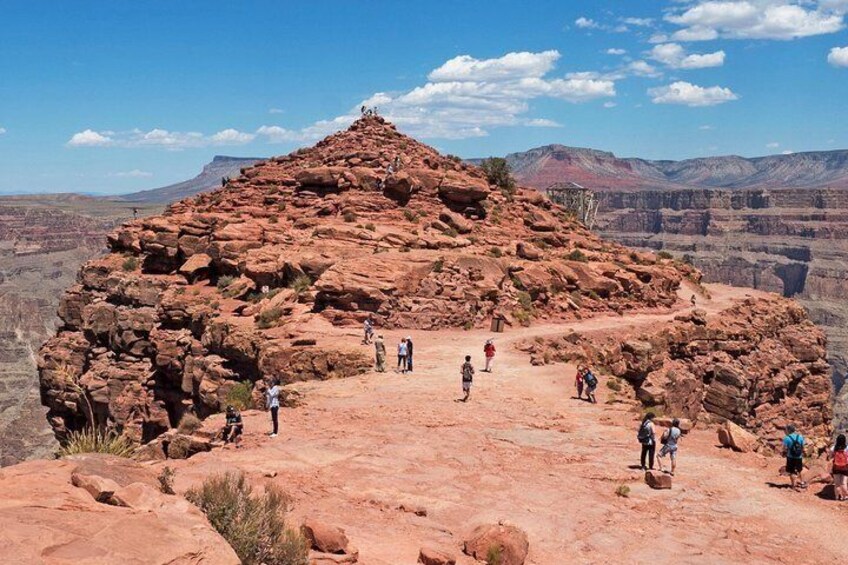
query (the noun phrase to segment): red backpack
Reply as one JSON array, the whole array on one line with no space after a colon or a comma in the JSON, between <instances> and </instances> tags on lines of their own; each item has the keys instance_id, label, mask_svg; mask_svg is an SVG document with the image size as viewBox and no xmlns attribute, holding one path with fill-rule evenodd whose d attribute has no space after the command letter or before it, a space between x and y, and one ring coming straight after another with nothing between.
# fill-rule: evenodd
<instances>
[{"instance_id":1,"label":"red backpack","mask_svg":"<svg viewBox=\"0 0 848 565\"><path fill-rule=\"evenodd\" d=\"M834 451L833 462L833 472L843 474L848 474L848 450L841 450L839 451Z\"/></svg>"}]
</instances>

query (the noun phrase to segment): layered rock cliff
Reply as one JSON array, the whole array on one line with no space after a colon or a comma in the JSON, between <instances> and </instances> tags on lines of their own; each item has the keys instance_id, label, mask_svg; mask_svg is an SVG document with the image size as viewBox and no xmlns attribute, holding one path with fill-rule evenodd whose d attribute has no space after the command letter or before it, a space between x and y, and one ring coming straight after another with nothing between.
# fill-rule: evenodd
<instances>
[{"instance_id":1,"label":"layered rock cliff","mask_svg":"<svg viewBox=\"0 0 848 565\"><path fill-rule=\"evenodd\" d=\"M364 370L372 362L358 349L348 349L333 337L333 326L360 324L369 315L382 327L433 329L487 324L493 315L503 315L513 324L587 317L599 312L620 312L674 305L682 277L698 278L698 273L685 265L636 252L602 240L573 221L567 213L531 189L505 193L489 183L481 170L444 156L402 134L379 117L366 117L308 149L256 164L221 189L173 204L163 215L127 223L108 238L111 254L86 264L60 304L61 328L39 351L40 388L52 427L59 436L92 423L117 428L136 441L150 440L174 426L188 409L202 416L220 410L239 381L248 381L259 398L267 376L289 381L350 376Z\"/></svg>"}]
</instances>

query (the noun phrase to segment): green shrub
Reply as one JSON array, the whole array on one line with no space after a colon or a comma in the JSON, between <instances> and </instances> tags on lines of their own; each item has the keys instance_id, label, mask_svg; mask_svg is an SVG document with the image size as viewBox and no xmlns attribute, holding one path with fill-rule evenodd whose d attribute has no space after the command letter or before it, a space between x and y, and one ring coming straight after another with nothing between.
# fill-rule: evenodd
<instances>
[{"instance_id":1,"label":"green shrub","mask_svg":"<svg viewBox=\"0 0 848 565\"><path fill-rule=\"evenodd\" d=\"M673 258L672 254L666 251L662 250L657 253L657 257L661 259L669 259L669 260Z\"/></svg>"},{"instance_id":2,"label":"green shrub","mask_svg":"<svg viewBox=\"0 0 848 565\"><path fill-rule=\"evenodd\" d=\"M494 246L492 246L489 251L490 255L494 257L499 258L503 256L503 252L500 247Z\"/></svg>"},{"instance_id":3,"label":"green shrub","mask_svg":"<svg viewBox=\"0 0 848 565\"><path fill-rule=\"evenodd\" d=\"M510 167L507 161L503 158L493 157L482 161L481 166L486 176L489 183L498 186L505 195L509 197L513 196L516 190L516 184L514 178L512 177Z\"/></svg>"},{"instance_id":4,"label":"green shrub","mask_svg":"<svg viewBox=\"0 0 848 565\"><path fill-rule=\"evenodd\" d=\"M176 493L174 489L174 478L176 473L170 466L165 466L157 477L159 484L159 490L164 494L172 495Z\"/></svg>"},{"instance_id":5,"label":"green shrub","mask_svg":"<svg viewBox=\"0 0 848 565\"><path fill-rule=\"evenodd\" d=\"M251 382L246 380L237 383L231 388L226 397L226 403L233 406L238 410L245 410L253 407L253 398L252 396L253 386Z\"/></svg>"},{"instance_id":6,"label":"green shrub","mask_svg":"<svg viewBox=\"0 0 848 565\"><path fill-rule=\"evenodd\" d=\"M299 276L290 282L289 287L290 289L294 290L297 295L300 295L306 292L310 289L312 285L312 281L309 276L304 274Z\"/></svg>"},{"instance_id":7,"label":"green shrub","mask_svg":"<svg viewBox=\"0 0 848 565\"><path fill-rule=\"evenodd\" d=\"M444 232L444 236L445 235L449 237L455 238L459 235L456 229L452 228L449 228L448 230Z\"/></svg>"},{"instance_id":8,"label":"green shrub","mask_svg":"<svg viewBox=\"0 0 848 565\"><path fill-rule=\"evenodd\" d=\"M525 291L520 291L518 294L518 299L519 303L524 310L532 310L533 306L533 301L531 295Z\"/></svg>"},{"instance_id":9,"label":"green shrub","mask_svg":"<svg viewBox=\"0 0 848 565\"><path fill-rule=\"evenodd\" d=\"M127 272L135 271L138 266L138 261L136 257L130 256L125 259L122 264L122 269Z\"/></svg>"},{"instance_id":10,"label":"green shrub","mask_svg":"<svg viewBox=\"0 0 848 565\"><path fill-rule=\"evenodd\" d=\"M606 386L613 391L618 392L622 391L622 386L620 381L617 379L611 378L606 381Z\"/></svg>"},{"instance_id":11,"label":"green shrub","mask_svg":"<svg viewBox=\"0 0 848 565\"><path fill-rule=\"evenodd\" d=\"M235 280L234 276L225 275L218 278L217 284L217 290L222 291L232 284Z\"/></svg>"},{"instance_id":12,"label":"green shrub","mask_svg":"<svg viewBox=\"0 0 848 565\"><path fill-rule=\"evenodd\" d=\"M278 221L278 217L274 216L272 216L268 218L268 222L271 224L277 224L279 220Z\"/></svg>"},{"instance_id":13,"label":"green shrub","mask_svg":"<svg viewBox=\"0 0 848 565\"><path fill-rule=\"evenodd\" d=\"M474 323L471 321L467 321L463 324L463 328L465 331L469 331L473 329L474 327Z\"/></svg>"},{"instance_id":14,"label":"green shrub","mask_svg":"<svg viewBox=\"0 0 848 565\"><path fill-rule=\"evenodd\" d=\"M268 485L261 494L255 494L242 474L227 473L206 479L201 487L189 490L185 495L188 500L202 510L215 530L222 535L245 565L308 565L308 544L301 534L287 527L285 519L288 508L288 499L276 486Z\"/></svg>"},{"instance_id":15,"label":"green shrub","mask_svg":"<svg viewBox=\"0 0 848 565\"><path fill-rule=\"evenodd\" d=\"M529 325L532 318L531 314L526 310L521 309L517 309L513 312L513 316L521 325L525 326Z\"/></svg>"},{"instance_id":16,"label":"green shrub","mask_svg":"<svg viewBox=\"0 0 848 565\"><path fill-rule=\"evenodd\" d=\"M202 427L202 422L196 415L191 412L185 412L182 416L178 424L177 429L181 434L192 434Z\"/></svg>"},{"instance_id":17,"label":"green shrub","mask_svg":"<svg viewBox=\"0 0 848 565\"><path fill-rule=\"evenodd\" d=\"M627 485L622 484L617 487L615 491L615 492L617 496L626 498L630 496L629 495L631 491L630 487Z\"/></svg>"},{"instance_id":18,"label":"green shrub","mask_svg":"<svg viewBox=\"0 0 848 565\"><path fill-rule=\"evenodd\" d=\"M443 272L444 264L444 260L443 258L439 258L433 263L432 268L432 272L439 273Z\"/></svg>"},{"instance_id":19,"label":"green shrub","mask_svg":"<svg viewBox=\"0 0 848 565\"><path fill-rule=\"evenodd\" d=\"M277 307L278 308L273 308L263 311L257 316L256 323L257 328L262 329L268 329L275 326L277 321L281 318L283 313L282 309Z\"/></svg>"},{"instance_id":20,"label":"green shrub","mask_svg":"<svg viewBox=\"0 0 848 565\"><path fill-rule=\"evenodd\" d=\"M355 212L351 211L348 211L344 212L343 217L344 222L348 223L352 223L356 221L357 219L357 215Z\"/></svg>"},{"instance_id":21,"label":"green shrub","mask_svg":"<svg viewBox=\"0 0 848 565\"><path fill-rule=\"evenodd\" d=\"M412 222L416 221L417 217L416 214L412 211L408 209L404 209L403 211L403 215L406 220Z\"/></svg>"},{"instance_id":22,"label":"green shrub","mask_svg":"<svg viewBox=\"0 0 848 565\"><path fill-rule=\"evenodd\" d=\"M125 436L119 435L113 431L95 429L88 427L82 430L70 432L61 444L58 453L58 457L66 457L72 455L88 453L96 453L107 454L122 457L131 457L136 447L135 443Z\"/></svg>"},{"instance_id":23,"label":"green shrub","mask_svg":"<svg viewBox=\"0 0 848 565\"><path fill-rule=\"evenodd\" d=\"M365 227L366 230L371 231L376 231L376 227L375 226L373 223L366 223L364 227Z\"/></svg>"},{"instance_id":24,"label":"green shrub","mask_svg":"<svg viewBox=\"0 0 848 565\"><path fill-rule=\"evenodd\" d=\"M491 545L488 549L486 557L486 565L502 565L503 559L502 550L500 546L496 545Z\"/></svg>"},{"instance_id":25,"label":"green shrub","mask_svg":"<svg viewBox=\"0 0 848 565\"><path fill-rule=\"evenodd\" d=\"M581 262L587 262L588 260L587 256L579 249L573 249L567 257L569 260Z\"/></svg>"}]
</instances>

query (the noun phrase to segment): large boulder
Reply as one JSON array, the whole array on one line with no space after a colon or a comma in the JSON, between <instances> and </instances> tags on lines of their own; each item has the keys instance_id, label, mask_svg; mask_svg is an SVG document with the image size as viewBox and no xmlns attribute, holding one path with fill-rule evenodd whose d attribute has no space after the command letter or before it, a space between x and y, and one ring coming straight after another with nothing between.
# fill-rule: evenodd
<instances>
[{"instance_id":1,"label":"large boulder","mask_svg":"<svg viewBox=\"0 0 848 565\"><path fill-rule=\"evenodd\" d=\"M648 470L645 474L645 481L647 485L653 489L659 490L672 488L672 477L665 473L653 470Z\"/></svg>"},{"instance_id":2,"label":"large boulder","mask_svg":"<svg viewBox=\"0 0 848 565\"><path fill-rule=\"evenodd\" d=\"M446 201L457 204L473 204L486 199L490 193L490 189L488 184L485 180L467 177L452 173L448 173L442 180L438 188L439 196Z\"/></svg>"},{"instance_id":3,"label":"large boulder","mask_svg":"<svg viewBox=\"0 0 848 565\"><path fill-rule=\"evenodd\" d=\"M446 551L440 549L429 547L422 547L419 552L418 563L422 565L456 565L456 559L454 555Z\"/></svg>"},{"instance_id":4,"label":"large boulder","mask_svg":"<svg viewBox=\"0 0 848 565\"><path fill-rule=\"evenodd\" d=\"M515 526L502 524L489 524L479 526L472 531L463 543L463 552L479 561L487 561L490 551L498 552L501 557L500 565L524 565L529 549L529 543L526 533Z\"/></svg>"},{"instance_id":5,"label":"large boulder","mask_svg":"<svg viewBox=\"0 0 848 565\"><path fill-rule=\"evenodd\" d=\"M304 536L309 543L311 548L324 553L339 554L351 554L349 541L343 529L327 524L321 521L310 518L304 521L301 530Z\"/></svg>"},{"instance_id":6,"label":"large boulder","mask_svg":"<svg viewBox=\"0 0 848 565\"><path fill-rule=\"evenodd\" d=\"M718 438L721 445L732 448L733 450L745 453L754 451L758 448L759 440L755 435L745 430L731 421L727 421L722 428L719 428Z\"/></svg>"}]
</instances>

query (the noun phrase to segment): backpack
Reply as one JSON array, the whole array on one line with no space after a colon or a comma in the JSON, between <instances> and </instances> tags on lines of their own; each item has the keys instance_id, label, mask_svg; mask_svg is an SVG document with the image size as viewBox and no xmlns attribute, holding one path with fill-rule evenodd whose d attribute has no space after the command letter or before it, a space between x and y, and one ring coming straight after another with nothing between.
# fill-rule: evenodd
<instances>
[{"instance_id":1,"label":"backpack","mask_svg":"<svg viewBox=\"0 0 848 565\"><path fill-rule=\"evenodd\" d=\"M848 473L848 450L843 450L839 451L834 451L833 462L833 472L837 473L844 474Z\"/></svg>"},{"instance_id":2,"label":"backpack","mask_svg":"<svg viewBox=\"0 0 848 565\"><path fill-rule=\"evenodd\" d=\"M671 429L668 429L662 434L661 439L661 444L666 446L668 442L671 434Z\"/></svg>"},{"instance_id":3,"label":"backpack","mask_svg":"<svg viewBox=\"0 0 848 565\"><path fill-rule=\"evenodd\" d=\"M637 438L640 443L645 444L649 442L651 438L651 433L648 425L650 422L650 420L645 420L641 425L637 435Z\"/></svg>"},{"instance_id":4,"label":"backpack","mask_svg":"<svg viewBox=\"0 0 848 565\"><path fill-rule=\"evenodd\" d=\"M598 382L597 378L593 373L589 372L585 375L584 380L585 382L589 387L593 387L597 386Z\"/></svg>"},{"instance_id":5,"label":"backpack","mask_svg":"<svg viewBox=\"0 0 848 565\"><path fill-rule=\"evenodd\" d=\"M791 442L787 450L787 454L788 458L793 459L803 459L804 451L804 447L803 440L796 434L792 434L789 438Z\"/></svg>"}]
</instances>

